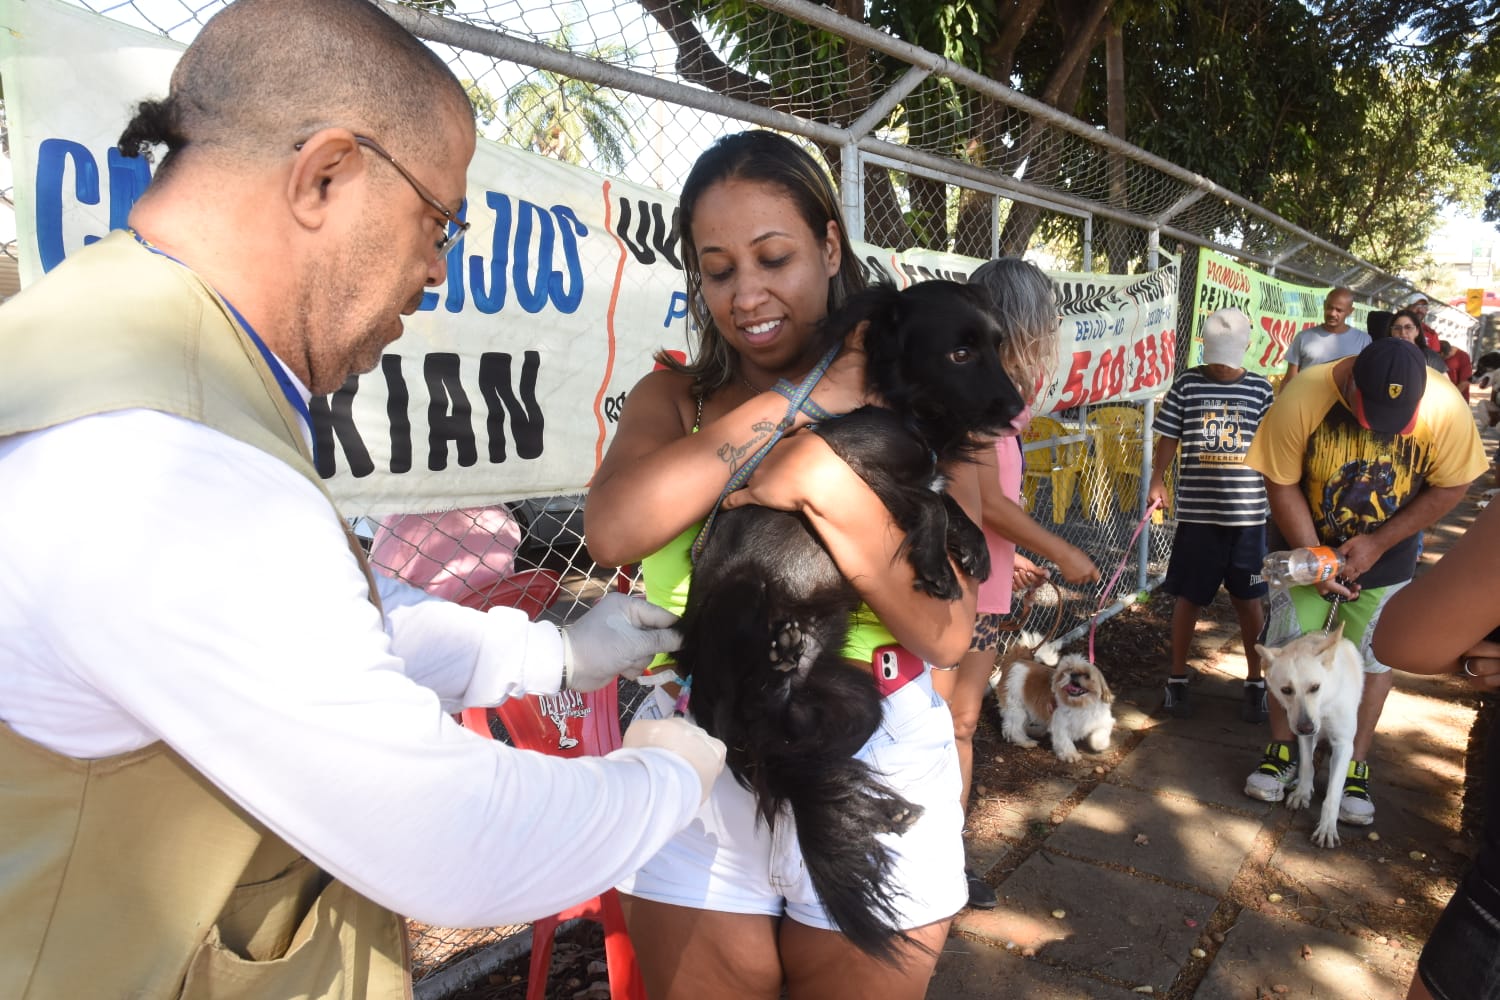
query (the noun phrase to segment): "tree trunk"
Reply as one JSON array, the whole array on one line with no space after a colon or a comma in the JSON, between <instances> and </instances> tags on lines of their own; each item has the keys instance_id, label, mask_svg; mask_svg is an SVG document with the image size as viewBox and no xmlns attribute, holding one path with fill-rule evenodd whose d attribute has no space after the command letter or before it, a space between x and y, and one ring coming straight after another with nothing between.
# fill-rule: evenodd
<instances>
[{"instance_id":1,"label":"tree trunk","mask_svg":"<svg viewBox=\"0 0 1500 1000\"><path fill-rule=\"evenodd\" d=\"M907 188L912 217L908 222L917 246L937 250L946 250L948 246L947 213L947 184L914 174L908 176Z\"/></svg>"},{"instance_id":2,"label":"tree trunk","mask_svg":"<svg viewBox=\"0 0 1500 1000\"><path fill-rule=\"evenodd\" d=\"M1010 86L1015 64L1016 54L1020 44L1033 25L1042 7L1042 0L1011 0L1011 10L1005 17L995 38L983 50L985 74L1006 86Z\"/></svg>"},{"instance_id":3,"label":"tree trunk","mask_svg":"<svg viewBox=\"0 0 1500 1000\"><path fill-rule=\"evenodd\" d=\"M1093 0L1039 96L1046 103L1066 113L1072 113L1081 94L1089 56L1113 0ZM1079 141L1052 134L1050 126L1034 118L1027 125L1017 146L1017 161L1025 164L1024 180L1046 188L1057 176L1064 149L1069 143ZM1008 215L1000 237L1000 253L1009 257L1024 253L1041 219L1042 209L1016 201Z\"/></svg>"},{"instance_id":4,"label":"tree trunk","mask_svg":"<svg viewBox=\"0 0 1500 1000\"><path fill-rule=\"evenodd\" d=\"M1107 127L1110 134L1122 140L1128 140L1123 33L1118 21L1112 13L1105 23ZM1139 229L1105 220L1095 231L1100 234L1108 270L1113 273L1129 273L1132 261L1144 250L1144 235ZM1109 152L1107 159L1109 202L1113 207L1126 208L1129 204L1127 164L1124 156Z\"/></svg>"}]
</instances>

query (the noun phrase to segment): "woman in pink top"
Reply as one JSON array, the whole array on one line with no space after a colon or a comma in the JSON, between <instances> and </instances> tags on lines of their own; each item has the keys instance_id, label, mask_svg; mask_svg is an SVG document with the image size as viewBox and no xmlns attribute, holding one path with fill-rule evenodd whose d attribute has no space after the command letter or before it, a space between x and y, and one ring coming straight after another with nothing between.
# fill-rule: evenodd
<instances>
[{"instance_id":1,"label":"woman in pink top","mask_svg":"<svg viewBox=\"0 0 1500 1000\"><path fill-rule=\"evenodd\" d=\"M1079 583L1100 579L1099 570L1086 553L1041 527L1019 504L1023 462L1018 433L1030 420L1029 412L1014 421L1017 433L996 438L993 449L981 450L976 467L983 505L982 524L991 554L992 576L979 588L976 627L969 651L952 669L933 673L933 687L950 703L962 776L961 802L967 810L972 775L973 739L985 693L999 651L1003 620L1010 612L1013 589L1025 589L1045 577L1045 571L1016 551L1018 544L1055 563L1066 582ZM995 300L997 317L1007 336L1001 350L1007 372L1018 387L1030 387L1033 398L1055 361L1058 320L1051 280L1036 266L1016 258L1003 258L985 263L972 274L969 282L984 286ZM975 873L968 870L969 906L988 909L996 905L995 892Z\"/></svg>"}]
</instances>

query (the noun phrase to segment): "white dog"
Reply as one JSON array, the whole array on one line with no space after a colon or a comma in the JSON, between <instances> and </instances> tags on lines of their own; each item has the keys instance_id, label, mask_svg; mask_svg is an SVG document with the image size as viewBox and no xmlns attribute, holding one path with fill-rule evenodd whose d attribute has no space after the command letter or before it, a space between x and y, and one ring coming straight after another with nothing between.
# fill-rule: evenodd
<instances>
[{"instance_id":1,"label":"white dog","mask_svg":"<svg viewBox=\"0 0 1500 1000\"><path fill-rule=\"evenodd\" d=\"M1050 734L1054 753L1062 762L1075 762L1081 757L1075 743L1082 742L1093 752L1100 752L1108 746L1113 725L1111 707L1114 697L1102 673L1082 655L1071 654L1061 658L1056 668L1030 660L1017 660L1006 667L1000 691L1002 734L1006 740L1022 747L1034 747L1038 744L1026 734L1025 727L1028 720L1044 726Z\"/></svg>"},{"instance_id":2,"label":"white dog","mask_svg":"<svg viewBox=\"0 0 1500 1000\"><path fill-rule=\"evenodd\" d=\"M1361 657L1355 645L1342 637L1343 623L1332 633L1312 632L1278 648L1256 645L1262 659L1267 687L1286 711L1287 721L1298 735L1299 755L1296 785L1285 800L1288 808L1298 810L1310 804L1313 793L1313 759L1318 740L1324 737L1330 745L1328 780L1319 820L1311 836L1314 843L1322 847L1335 847L1341 842L1336 828L1344 781L1351 758L1364 677Z\"/></svg>"}]
</instances>

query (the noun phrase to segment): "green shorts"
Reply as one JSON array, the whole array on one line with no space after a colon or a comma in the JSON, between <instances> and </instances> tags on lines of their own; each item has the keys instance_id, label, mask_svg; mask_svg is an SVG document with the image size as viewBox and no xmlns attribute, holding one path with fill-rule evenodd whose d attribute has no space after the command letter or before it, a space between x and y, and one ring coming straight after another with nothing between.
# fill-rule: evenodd
<instances>
[{"instance_id":1,"label":"green shorts","mask_svg":"<svg viewBox=\"0 0 1500 1000\"><path fill-rule=\"evenodd\" d=\"M1283 591L1272 588L1268 597L1264 645L1280 646L1303 634L1322 630L1327 622L1332 605L1319 594L1315 586L1295 586ZM1374 657L1370 647L1374 626L1386 601L1410 581L1406 581L1386 586L1363 589L1356 600L1339 604L1333 624L1343 622L1344 628L1343 637L1355 643L1361 655L1366 673L1382 673L1392 669Z\"/></svg>"}]
</instances>

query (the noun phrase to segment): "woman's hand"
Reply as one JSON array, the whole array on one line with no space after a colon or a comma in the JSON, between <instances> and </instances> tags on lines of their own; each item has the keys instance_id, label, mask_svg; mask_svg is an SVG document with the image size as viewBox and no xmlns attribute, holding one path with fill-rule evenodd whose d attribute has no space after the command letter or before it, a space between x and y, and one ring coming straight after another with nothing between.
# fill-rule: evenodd
<instances>
[{"instance_id":1,"label":"woman's hand","mask_svg":"<svg viewBox=\"0 0 1500 1000\"><path fill-rule=\"evenodd\" d=\"M1017 592L1025 590L1036 585L1047 578L1046 572L1030 559L1017 553L1014 558L1012 589Z\"/></svg>"},{"instance_id":2,"label":"woman's hand","mask_svg":"<svg viewBox=\"0 0 1500 1000\"><path fill-rule=\"evenodd\" d=\"M846 337L842 348L812 392L811 399L830 413L840 415L871 403L878 403L878 399L870 395L866 388L865 365L866 357L863 346L866 323L862 322Z\"/></svg>"},{"instance_id":3,"label":"woman's hand","mask_svg":"<svg viewBox=\"0 0 1500 1000\"><path fill-rule=\"evenodd\" d=\"M915 571L903 554L906 537L885 506L859 475L817 434L800 430L780 440L756 469L747 486L725 498L724 507L730 510L751 503L804 514L841 572L901 644L930 663L955 663L967 648L973 632L976 582L960 573L964 596L951 602L926 595L914 589ZM949 483L961 505L965 500L959 481ZM977 507L977 496L967 496L970 510Z\"/></svg>"},{"instance_id":4,"label":"woman's hand","mask_svg":"<svg viewBox=\"0 0 1500 1000\"><path fill-rule=\"evenodd\" d=\"M840 479L853 473L818 434L798 431L784 436L757 466L746 486L725 497L722 507L727 510L751 504L800 513L806 508L810 497L817 496L827 501L830 490L838 488Z\"/></svg>"},{"instance_id":5,"label":"woman's hand","mask_svg":"<svg viewBox=\"0 0 1500 1000\"><path fill-rule=\"evenodd\" d=\"M1458 660L1457 671L1472 686L1481 690L1500 690L1500 643L1486 640L1481 640L1468 650L1465 655Z\"/></svg>"},{"instance_id":6,"label":"woman's hand","mask_svg":"<svg viewBox=\"0 0 1500 1000\"><path fill-rule=\"evenodd\" d=\"M1076 584L1100 581L1101 573L1094 561L1082 550L1070 544L1066 544L1057 554L1055 561L1061 574L1066 582Z\"/></svg>"}]
</instances>

